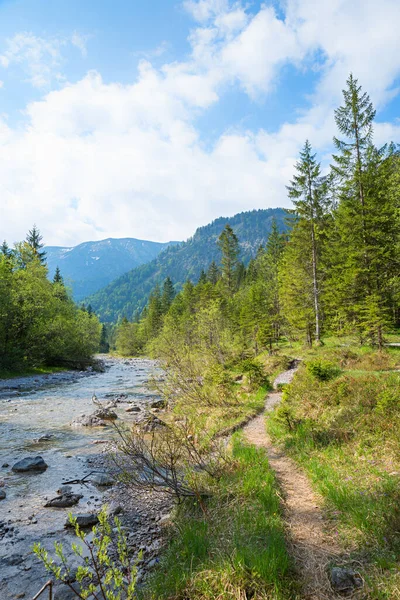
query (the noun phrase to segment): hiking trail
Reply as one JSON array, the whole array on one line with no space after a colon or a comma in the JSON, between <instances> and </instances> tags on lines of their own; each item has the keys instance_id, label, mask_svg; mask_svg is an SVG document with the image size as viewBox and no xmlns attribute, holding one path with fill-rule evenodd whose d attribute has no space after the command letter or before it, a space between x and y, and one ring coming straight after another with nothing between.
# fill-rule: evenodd
<instances>
[{"instance_id":1,"label":"hiking trail","mask_svg":"<svg viewBox=\"0 0 400 600\"><path fill-rule=\"evenodd\" d=\"M335 593L332 589L329 579L327 566L335 557L339 557L343 552L335 540L329 533L321 507L322 501L313 490L308 478L292 459L287 456L282 449L273 445L266 431L265 417L266 413L270 412L281 402L282 393L277 390L279 384L287 384L291 382L297 369L297 360L290 369L280 374L274 381L274 389L266 398L265 411L245 426L243 430L247 441L266 450L271 467L274 471L283 496L283 505L288 537L289 549L294 559L303 590L303 599L308 600L330 600L342 597Z\"/></svg>"}]
</instances>

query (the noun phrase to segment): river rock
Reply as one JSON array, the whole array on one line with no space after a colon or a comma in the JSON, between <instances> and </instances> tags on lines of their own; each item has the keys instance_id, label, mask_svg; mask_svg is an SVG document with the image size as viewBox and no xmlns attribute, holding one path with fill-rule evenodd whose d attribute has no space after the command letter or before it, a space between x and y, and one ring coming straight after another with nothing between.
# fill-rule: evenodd
<instances>
[{"instance_id":1,"label":"river rock","mask_svg":"<svg viewBox=\"0 0 400 600\"><path fill-rule=\"evenodd\" d=\"M154 415L150 413L147 413L144 417L144 418L140 420L140 425L143 431L147 432L151 432L157 429L168 426L163 421Z\"/></svg>"},{"instance_id":2,"label":"river rock","mask_svg":"<svg viewBox=\"0 0 400 600\"><path fill-rule=\"evenodd\" d=\"M83 528L88 527L92 527L98 523L98 518L96 514L90 513L84 513L80 514L73 515L74 519L75 518L78 525ZM74 526L70 522L68 518L64 526L67 528L73 528Z\"/></svg>"},{"instance_id":3,"label":"river rock","mask_svg":"<svg viewBox=\"0 0 400 600\"><path fill-rule=\"evenodd\" d=\"M106 427L107 423L102 419L95 415L97 414L93 414L91 415L83 415L79 417L71 423L72 426L93 427Z\"/></svg>"},{"instance_id":4,"label":"river rock","mask_svg":"<svg viewBox=\"0 0 400 600\"><path fill-rule=\"evenodd\" d=\"M115 516L122 513L123 512L123 508L121 505L114 501L112 501L106 508L106 514L108 518Z\"/></svg>"},{"instance_id":5,"label":"river rock","mask_svg":"<svg viewBox=\"0 0 400 600\"><path fill-rule=\"evenodd\" d=\"M330 573L330 577L332 588L337 592L344 595L352 594L355 589L362 587L363 583L361 576L356 572L351 569L340 567L332 567Z\"/></svg>"},{"instance_id":6,"label":"river rock","mask_svg":"<svg viewBox=\"0 0 400 600\"><path fill-rule=\"evenodd\" d=\"M7 566L15 566L20 565L23 561L24 560L22 555L18 554L11 554L9 555L4 557L0 559L0 565Z\"/></svg>"},{"instance_id":7,"label":"river rock","mask_svg":"<svg viewBox=\"0 0 400 600\"><path fill-rule=\"evenodd\" d=\"M0 489L0 500L4 500L6 497L6 493L4 489Z\"/></svg>"},{"instance_id":8,"label":"river rock","mask_svg":"<svg viewBox=\"0 0 400 600\"><path fill-rule=\"evenodd\" d=\"M98 486L111 486L115 483L114 479L107 474L105 473L98 473L100 474L96 474L91 477L91 482L97 485Z\"/></svg>"},{"instance_id":9,"label":"river rock","mask_svg":"<svg viewBox=\"0 0 400 600\"><path fill-rule=\"evenodd\" d=\"M166 407L166 401L162 399L158 400L157 400L151 403L151 408L156 409L161 409Z\"/></svg>"},{"instance_id":10,"label":"river rock","mask_svg":"<svg viewBox=\"0 0 400 600\"><path fill-rule=\"evenodd\" d=\"M98 419L105 420L114 420L118 418L117 414L115 412L104 407L105 408L100 408L96 410L93 416L97 417Z\"/></svg>"},{"instance_id":11,"label":"river rock","mask_svg":"<svg viewBox=\"0 0 400 600\"><path fill-rule=\"evenodd\" d=\"M27 457L19 461L13 465L12 470L15 472L40 471L41 472L47 469L48 467L44 460L40 455L35 457Z\"/></svg>"},{"instance_id":12,"label":"river rock","mask_svg":"<svg viewBox=\"0 0 400 600\"><path fill-rule=\"evenodd\" d=\"M141 410L139 406L133 405L132 406L128 406L125 410L125 412L129 413L132 412L140 412Z\"/></svg>"},{"instance_id":13,"label":"river rock","mask_svg":"<svg viewBox=\"0 0 400 600\"><path fill-rule=\"evenodd\" d=\"M55 439L56 436L53 434L45 434L36 439L34 441L38 443L49 441L53 439Z\"/></svg>"},{"instance_id":14,"label":"river rock","mask_svg":"<svg viewBox=\"0 0 400 600\"><path fill-rule=\"evenodd\" d=\"M61 485L59 489L57 490L57 494L61 495L68 494L72 493L72 486L70 485Z\"/></svg>"},{"instance_id":15,"label":"river rock","mask_svg":"<svg viewBox=\"0 0 400 600\"><path fill-rule=\"evenodd\" d=\"M49 507L63 508L70 507L76 505L83 496L82 494L66 493L54 498L47 502L44 506Z\"/></svg>"},{"instance_id":16,"label":"river rock","mask_svg":"<svg viewBox=\"0 0 400 600\"><path fill-rule=\"evenodd\" d=\"M74 593L68 585L59 583L54 588L54 597L53 595L54 600L74 600L78 597L76 593ZM76 583L69 583L78 593L80 590L80 584Z\"/></svg>"}]
</instances>

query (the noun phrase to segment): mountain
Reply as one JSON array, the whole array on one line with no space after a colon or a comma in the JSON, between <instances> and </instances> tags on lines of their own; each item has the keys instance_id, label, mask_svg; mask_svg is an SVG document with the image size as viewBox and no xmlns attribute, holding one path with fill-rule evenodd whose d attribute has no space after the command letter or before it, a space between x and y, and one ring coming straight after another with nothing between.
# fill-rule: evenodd
<instances>
[{"instance_id":1,"label":"mountain","mask_svg":"<svg viewBox=\"0 0 400 600\"><path fill-rule=\"evenodd\" d=\"M63 247L47 246L45 250L47 254L47 263L49 270L49 276L53 278L56 267L59 267L65 282L72 290L74 299L78 302L105 286L117 277L136 267L152 260L164 249L175 242L161 243L130 238L115 239L109 238L104 240L95 242L86 242L73 247Z\"/></svg>"},{"instance_id":2,"label":"mountain","mask_svg":"<svg viewBox=\"0 0 400 600\"><path fill-rule=\"evenodd\" d=\"M99 317L104 322L114 322L124 316L131 320L136 311L141 309L146 305L150 292L157 284L161 284L167 276L171 278L178 290L187 279L197 281L202 269L207 269L214 259L218 264L220 260L220 252L216 242L225 225L229 223L238 237L241 248L241 259L246 263L255 255L259 246L266 243L274 218L280 230L286 230L285 219L286 213L284 209L275 209L255 210L238 214L230 218L218 218L209 225L198 228L193 236L185 242L166 248L153 260L126 273L87 299Z\"/></svg>"}]
</instances>

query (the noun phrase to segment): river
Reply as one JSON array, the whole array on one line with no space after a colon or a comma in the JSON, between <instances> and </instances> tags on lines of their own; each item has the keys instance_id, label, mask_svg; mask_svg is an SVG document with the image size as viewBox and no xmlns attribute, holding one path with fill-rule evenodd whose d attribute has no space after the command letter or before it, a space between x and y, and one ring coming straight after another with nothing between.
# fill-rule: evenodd
<instances>
[{"instance_id":1,"label":"river","mask_svg":"<svg viewBox=\"0 0 400 600\"><path fill-rule=\"evenodd\" d=\"M57 383L57 377L50 378L50 386L42 376L35 381L29 380L35 387L16 397L16 390L4 390L4 381L0 401L0 479L5 483L6 499L0 502L0 599L5 600L34 596L43 577L37 577L34 557L30 554L33 542L61 539L65 536L64 524L69 511L83 513L98 510L102 503L103 492L92 485L74 486L83 497L75 509L62 509L44 508L45 501L56 496L56 491L64 481L82 477L92 470L91 464L104 447L103 442L111 439L113 432L111 427L103 428L71 427L70 423L82 414L91 414L95 409L91 400L93 392L102 403L112 396L126 395L129 401L143 409L154 397L146 385L149 378L155 371L154 361L142 359L126 360L106 359L106 370L102 373L94 373L69 380L68 376L59 376L63 383ZM15 473L10 469L20 458L41 455L49 467L42 473ZM125 413L126 403L120 403L115 410L121 420L130 421L135 420L135 413ZM37 442L38 438L51 433L49 441Z\"/></svg>"}]
</instances>

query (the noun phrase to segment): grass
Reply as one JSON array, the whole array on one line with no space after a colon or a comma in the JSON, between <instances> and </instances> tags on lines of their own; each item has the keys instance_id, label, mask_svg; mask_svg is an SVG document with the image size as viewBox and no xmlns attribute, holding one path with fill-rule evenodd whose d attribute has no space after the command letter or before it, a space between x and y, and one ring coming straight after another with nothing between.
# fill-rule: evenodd
<instances>
[{"instance_id":1,"label":"grass","mask_svg":"<svg viewBox=\"0 0 400 600\"><path fill-rule=\"evenodd\" d=\"M0 380L4 380L11 379L17 377L33 376L38 375L43 375L66 371L67 369L60 367L37 367L25 368L21 367L23 368L13 370L9 369L0 369Z\"/></svg>"},{"instance_id":2,"label":"grass","mask_svg":"<svg viewBox=\"0 0 400 600\"><path fill-rule=\"evenodd\" d=\"M325 500L327 513L333 530L347 549L353 559L360 561L370 595L375 600L400 600L400 374L389 370L398 368L400 352L396 351L375 352L367 348L346 348L328 344L324 348L314 351L304 351L306 364L301 367L292 384L285 389L283 402L266 424L269 432L275 440L284 444L287 450L304 468ZM316 359L333 363L338 368L329 381L320 381L313 370L306 366Z\"/></svg>"},{"instance_id":3,"label":"grass","mask_svg":"<svg viewBox=\"0 0 400 600\"><path fill-rule=\"evenodd\" d=\"M173 527L170 532L169 545L156 572L142 593L143 599L196 600L242 600L249 598L256 600L293 600L297 597L291 573L291 562L286 549L284 530L274 475L269 466L265 452L243 443L239 435L235 434L232 447L232 462L219 482L217 492L206 502L206 515L202 512L196 503L184 503L178 508Z\"/></svg>"}]
</instances>

